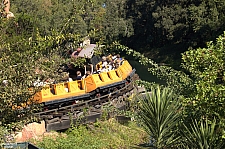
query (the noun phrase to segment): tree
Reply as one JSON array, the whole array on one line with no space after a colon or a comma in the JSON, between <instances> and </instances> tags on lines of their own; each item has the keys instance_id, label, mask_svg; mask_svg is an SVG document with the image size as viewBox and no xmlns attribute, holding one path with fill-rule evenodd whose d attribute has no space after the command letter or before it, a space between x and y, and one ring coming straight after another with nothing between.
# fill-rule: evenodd
<instances>
[{"instance_id":1,"label":"tree","mask_svg":"<svg viewBox=\"0 0 225 149\"><path fill-rule=\"evenodd\" d=\"M78 34L82 37L88 36L91 37L93 42L98 42L100 41L105 43L114 41L115 40L121 40L121 37L130 37L133 33L132 20L126 17L125 10L126 5L126 1L122 1L114 0L116 1L100 0L75 0L71 1L67 0L49 1L50 0L44 1L45 0L35 1L26 0L24 1L12 1L12 9L16 16L26 16L33 19L36 24L36 27L38 27L41 35L51 35L52 31L60 32L65 34L69 33L74 34Z\"/></svg>"},{"instance_id":2,"label":"tree","mask_svg":"<svg viewBox=\"0 0 225 149\"><path fill-rule=\"evenodd\" d=\"M72 1L66 0L51 1L49 0L42 0L36 1L26 0L24 1L13 1L11 2L12 6L12 10L15 14L16 17L23 15L28 16L33 19L36 23L42 35L46 35L50 34L53 29L60 32L63 26L71 16L71 14L73 10L74 3Z\"/></svg>"},{"instance_id":3,"label":"tree","mask_svg":"<svg viewBox=\"0 0 225 149\"><path fill-rule=\"evenodd\" d=\"M184 0L172 1L159 1L141 0L137 1L129 0L127 2L127 7L126 16L133 19L134 35L127 39L129 46L130 47L139 51L146 51L150 52L159 57L165 54L169 54L174 57L181 57L176 53L180 53L186 51L190 47L196 48L199 47L204 47L206 42L213 40L225 30L224 25L225 14L223 10L225 6L222 0L216 1L211 0L203 1ZM161 49L154 49L159 48ZM155 57L152 58L156 59Z\"/></svg>"},{"instance_id":4,"label":"tree","mask_svg":"<svg viewBox=\"0 0 225 149\"><path fill-rule=\"evenodd\" d=\"M126 15L126 10L125 12L126 6L126 2L128 1L122 1L116 0L110 1L112 0L107 0L104 5L105 5L106 13L104 19L103 26L104 24L104 29L105 39L107 43L111 43L116 40L121 40L122 38L129 37L134 34L133 33L132 19L128 18Z\"/></svg>"}]
</instances>

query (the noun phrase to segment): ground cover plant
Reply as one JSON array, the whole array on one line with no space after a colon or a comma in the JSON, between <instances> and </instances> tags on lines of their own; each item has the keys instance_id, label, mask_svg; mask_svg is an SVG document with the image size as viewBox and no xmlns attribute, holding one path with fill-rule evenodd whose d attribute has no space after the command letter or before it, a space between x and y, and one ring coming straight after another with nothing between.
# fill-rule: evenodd
<instances>
[{"instance_id":1,"label":"ground cover plant","mask_svg":"<svg viewBox=\"0 0 225 149\"><path fill-rule=\"evenodd\" d=\"M64 133L59 134L61 133L56 134L53 136L46 136L39 140L32 140L38 147L48 149L64 148L65 149L95 149L93 148L100 149L107 149L105 148L116 149L121 148L128 149L134 147L138 147L138 145L146 142L148 138L147 134L145 132L142 128L138 127L136 123L134 122L130 122L125 125L123 125L119 123L113 118L106 121L99 121L93 124L88 125L84 125L75 127L75 126L71 128Z\"/></svg>"}]
</instances>

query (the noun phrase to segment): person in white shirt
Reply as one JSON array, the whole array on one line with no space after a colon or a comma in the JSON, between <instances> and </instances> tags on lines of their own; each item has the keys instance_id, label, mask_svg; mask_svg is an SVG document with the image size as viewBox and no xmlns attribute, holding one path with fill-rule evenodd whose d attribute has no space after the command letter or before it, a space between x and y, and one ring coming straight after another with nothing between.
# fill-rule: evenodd
<instances>
[{"instance_id":1,"label":"person in white shirt","mask_svg":"<svg viewBox=\"0 0 225 149\"><path fill-rule=\"evenodd\" d=\"M103 72L107 71L108 65L107 59L104 55L102 58L102 72Z\"/></svg>"}]
</instances>

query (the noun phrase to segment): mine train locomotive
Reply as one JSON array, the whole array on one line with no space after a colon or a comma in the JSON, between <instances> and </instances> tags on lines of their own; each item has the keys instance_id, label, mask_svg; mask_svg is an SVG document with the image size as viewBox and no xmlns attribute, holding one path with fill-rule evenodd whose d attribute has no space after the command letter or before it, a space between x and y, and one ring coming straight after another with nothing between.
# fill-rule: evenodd
<instances>
[{"instance_id":1,"label":"mine train locomotive","mask_svg":"<svg viewBox=\"0 0 225 149\"><path fill-rule=\"evenodd\" d=\"M115 69L114 69L107 71L96 73L89 75L85 78L78 80L64 82L53 84L47 84L43 87L41 91L36 93L33 98L40 103L42 103L45 109L49 110L76 104L80 102L83 102L98 98L101 96L110 96L111 93L115 93L116 91L121 89L131 82L135 73L135 69L132 69L132 67L127 60L123 59L122 59L119 66ZM95 65L95 67L99 67L103 66L101 61Z\"/></svg>"}]
</instances>

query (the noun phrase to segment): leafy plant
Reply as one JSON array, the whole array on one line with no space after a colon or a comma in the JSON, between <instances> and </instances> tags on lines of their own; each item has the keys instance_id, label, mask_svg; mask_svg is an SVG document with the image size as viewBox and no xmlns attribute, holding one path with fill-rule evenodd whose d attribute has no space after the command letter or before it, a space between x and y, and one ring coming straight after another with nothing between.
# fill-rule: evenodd
<instances>
[{"instance_id":1,"label":"leafy plant","mask_svg":"<svg viewBox=\"0 0 225 149\"><path fill-rule=\"evenodd\" d=\"M5 138L6 140L5 136L9 133L8 132L5 127L1 127L0 125L0 144L5 142L6 141Z\"/></svg>"},{"instance_id":2,"label":"leafy plant","mask_svg":"<svg viewBox=\"0 0 225 149\"><path fill-rule=\"evenodd\" d=\"M225 38L225 31L224 34L218 37L215 42L208 42L207 47L205 48L191 49L182 55L183 63L182 67L186 69L190 74L191 78L194 80L195 90L193 96L189 96L189 98L185 101L190 111L188 112L196 118L201 116L208 117L209 121L215 118L219 121L220 120L225 121L224 113L225 114L224 110L225 106L224 104L225 98L225 59L224 60L225 54L224 50Z\"/></svg>"},{"instance_id":3,"label":"leafy plant","mask_svg":"<svg viewBox=\"0 0 225 149\"><path fill-rule=\"evenodd\" d=\"M225 147L224 139L223 141L220 132L216 131L219 129L216 126L216 122L215 118L210 124L207 118L206 120L201 119L199 122L196 120L195 120L189 125L184 125L184 129L185 128L182 132L183 137L184 135L183 144L183 148L192 149L221 149Z\"/></svg>"},{"instance_id":4,"label":"leafy plant","mask_svg":"<svg viewBox=\"0 0 225 149\"><path fill-rule=\"evenodd\" d=\"M178 124L181 119L181 115L180 111L181 107L181 104L178 97L176 96L172 90L168 88L164 88L161 90L159 86L155 88L151 87L151 93L146 93L146 95L139 96L139 107L140 109L139 116L141 123L148 134L149 134L150 138L150 144L155 147L160 149L161 148L169 147L173 145L178 141L180 137L178 135Z\"/></svg>"}]
</instances>

